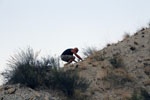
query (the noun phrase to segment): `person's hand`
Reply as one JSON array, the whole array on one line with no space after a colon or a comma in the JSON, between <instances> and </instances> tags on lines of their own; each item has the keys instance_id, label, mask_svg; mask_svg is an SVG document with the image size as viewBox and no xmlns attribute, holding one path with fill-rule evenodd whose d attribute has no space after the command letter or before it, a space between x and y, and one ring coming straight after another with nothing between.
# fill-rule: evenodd
<instances>
[{"instance_id":1,"label":"person's hand","mask_svg":"<svg viewBox=\"0 0 150 100\"><path fill-rule=\"evenodd\" d=\"M79 61L77 62L82 61L83 61L82 58L77 60Z\"/></svg>"},{"instance_id":2,"label":"person's hand","mask_svg":"<svg viewBox=\"0 0 150 100\"><path fill-rule=\"evenodd\" d=\"M81 59L78 59L78 63L80 60Z\"/></svg>"},{"instance_id":3,"label":"person's hand","mask_svg":"<svg viewBox=\"0 0 150 100\"><path fill-rule=\"evenodd\" d=\"M77 61L75 60L73 61L77 63Z\"/></svg>"}]
</instances>

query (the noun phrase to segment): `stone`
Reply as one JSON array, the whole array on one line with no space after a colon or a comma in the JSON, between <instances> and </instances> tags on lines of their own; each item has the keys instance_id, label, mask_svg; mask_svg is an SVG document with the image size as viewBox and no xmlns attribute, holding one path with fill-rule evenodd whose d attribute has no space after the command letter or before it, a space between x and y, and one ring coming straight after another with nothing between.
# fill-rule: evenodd
<instances>
[{"instance_id":1,"label":"stone","mask_svg":"<svg viewBox=\"0 0 150 100\"><path fill-rule=\"evenodd\" d=\"M16 90L16 88L11 88L7 90L7 93L10 94L14 94Z\"/></svg>"}]
</instances>

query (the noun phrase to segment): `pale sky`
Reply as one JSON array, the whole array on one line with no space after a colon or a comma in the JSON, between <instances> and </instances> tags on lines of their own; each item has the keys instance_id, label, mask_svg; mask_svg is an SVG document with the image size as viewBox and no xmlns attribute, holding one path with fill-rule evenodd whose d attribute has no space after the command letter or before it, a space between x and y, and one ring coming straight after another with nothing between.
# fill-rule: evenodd
<instances>
[{"instance_id":1,"label":"pale sky","mask_svg":"<svg viewBox=\"0 0 150 100\"><path fill-rule=\"evenodd\" d=\"M108 43L116 42L122 39L125 32L132 34L134 34L137 30L143 26L147 26L150 21L150 14L149 12L150 8L149 3L150 5L150 0L0 0L0 44L1 48L0 57L0 72L2 72L6 66L7 61L11 55L12 55L20 48L25 48L28 46L32 47L36 51L41 50L41 54L46 55L48 54L53 55L59 55L67 48L74 47L78 47L81 54L82 49L87 46L93 46L98 48L102 48Z\"/></svg>"}]
</instances>

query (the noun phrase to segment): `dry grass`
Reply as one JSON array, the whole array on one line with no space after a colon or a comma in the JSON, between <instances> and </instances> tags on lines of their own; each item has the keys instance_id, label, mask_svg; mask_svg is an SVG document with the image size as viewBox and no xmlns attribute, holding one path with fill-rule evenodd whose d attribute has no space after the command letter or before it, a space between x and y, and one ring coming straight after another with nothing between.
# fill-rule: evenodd
<instances>
[{"instance_id":1,"label":"dry grass","mask_svg":"<svg viewBox=\"0 0 150 100\"><path fill-rule=\"evenodd\" d=\"M85 57L89 57L89 56L94 54L97 50L96 47L85 47L87 48L83 48L83 54Z\"/></svg>"}]
</instances>

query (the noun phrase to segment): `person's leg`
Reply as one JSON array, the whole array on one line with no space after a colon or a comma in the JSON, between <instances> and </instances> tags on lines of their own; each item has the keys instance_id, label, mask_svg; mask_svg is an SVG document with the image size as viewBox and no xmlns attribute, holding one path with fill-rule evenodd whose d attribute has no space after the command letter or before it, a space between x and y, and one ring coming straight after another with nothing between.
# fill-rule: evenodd
<instances>
[{"instance_id":1,"label":"person's leg","mask_svg":"<svg viewBox=\"0 0 150 100\"><path fill-rule=\"evenodd\" d=\"M61 55L61 59L66 62L67 62L65 65L69 64L73 61L77 62L75 61L75 57L72 55Z\"/></svg>"},{"instance_id":2,"label":"person's leg","mask_svg":"<svg viewBox=\"0 0 150 100\"><path fill-rule=\"evenodd\" d=\"M72 58L71 57L67 64L69 64L73 61L77 62L75 61L75 57L73 55Z\"/></svg>"}]
</instances>

